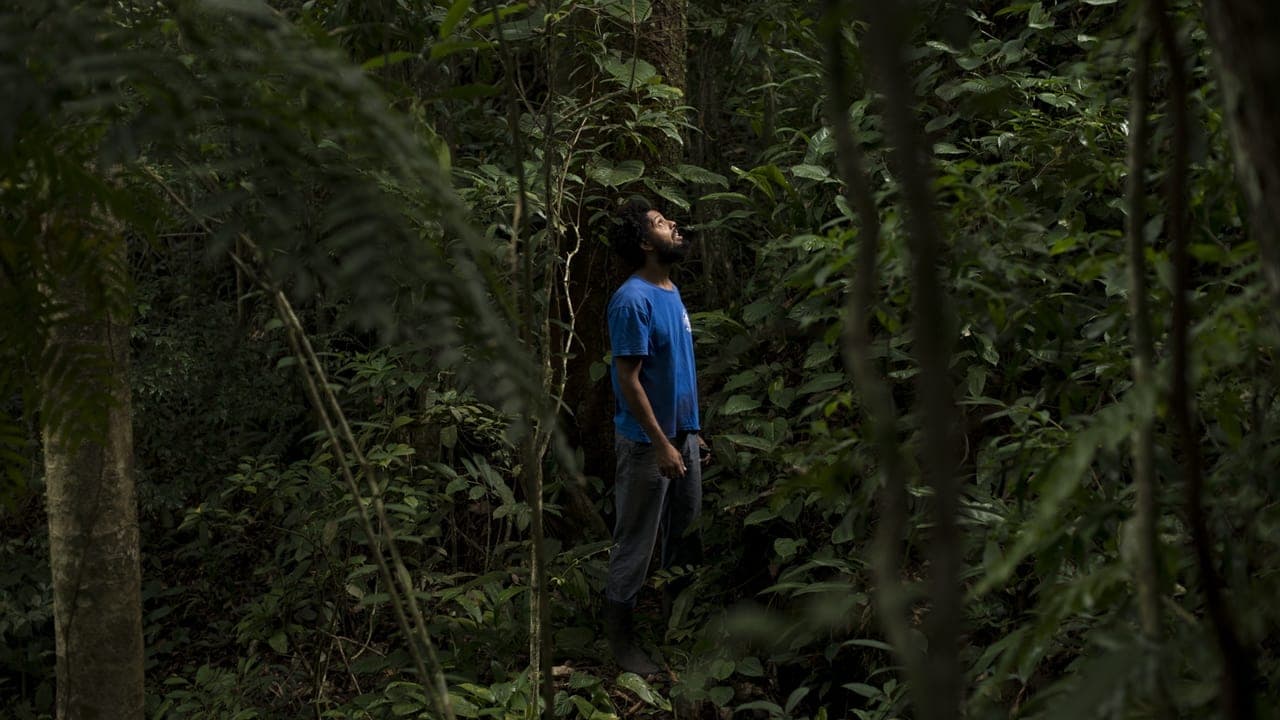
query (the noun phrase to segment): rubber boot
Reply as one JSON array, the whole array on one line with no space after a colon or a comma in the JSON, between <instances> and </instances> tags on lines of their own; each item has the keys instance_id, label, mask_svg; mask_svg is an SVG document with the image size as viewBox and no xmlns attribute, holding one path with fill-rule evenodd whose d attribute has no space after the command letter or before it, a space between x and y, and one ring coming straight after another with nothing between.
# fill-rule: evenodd
<instances>
[{"instance_id":1,"label":"rubber boot","mask_svg":"<svg viewBox=\"0 0 1280 720\"><path fill-rule=\"evenodd\" d=\"M634 637L633 618L634 612L632 608L624 604L606 600L604 604L604 628L610 650L616 662L622 670L643 676L657 673L660 669L635 643Z\"/></svg>"}]
</instances>

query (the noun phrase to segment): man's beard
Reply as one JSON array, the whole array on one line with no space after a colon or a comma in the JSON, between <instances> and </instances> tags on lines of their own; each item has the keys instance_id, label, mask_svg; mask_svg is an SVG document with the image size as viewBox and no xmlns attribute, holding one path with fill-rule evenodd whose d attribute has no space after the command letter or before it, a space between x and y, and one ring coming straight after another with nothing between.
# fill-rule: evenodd
<instances>
[{"instance_id":1,"label":"man's beard","mask_svg":"<svg viewBox=\"0 0 1280 720\"><path fill-rule=\"evenodd\" d=\"M687 242L681 242L680 244L667 246L657 249L657 258L659 262L665 265L672 265L682 262L686 257L689 251L689 246Z\"/></svg>"}]
</instances>

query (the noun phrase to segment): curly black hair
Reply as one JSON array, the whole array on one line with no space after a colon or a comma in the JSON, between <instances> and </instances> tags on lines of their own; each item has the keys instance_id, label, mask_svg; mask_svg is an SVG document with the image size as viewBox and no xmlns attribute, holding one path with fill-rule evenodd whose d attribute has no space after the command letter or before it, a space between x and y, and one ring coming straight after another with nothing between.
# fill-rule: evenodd
<instances>
[{"instance_id":1,"label":"curly black hair","mask_svg":"<svg viewBox=\"0 0 1280 720\"><path fill-rule=\"evenodd\" d=\"M648 212L655 209L644 197L633 196L614 213L615 221L609 232L609 241L612 248L633 271L644 264L645 254L640 245L647 235L650 227Z\"/></svg>"}]
</instances>

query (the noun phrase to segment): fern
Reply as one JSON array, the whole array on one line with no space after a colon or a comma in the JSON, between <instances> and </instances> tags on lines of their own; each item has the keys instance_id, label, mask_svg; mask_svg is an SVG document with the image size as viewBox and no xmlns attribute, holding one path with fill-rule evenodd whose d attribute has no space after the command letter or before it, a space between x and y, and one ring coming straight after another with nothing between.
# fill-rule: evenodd
<instances>
[{"instance_id":1,"label":"fern","mask_svg":"<svg viewBox=\"0 0 1280 720\"><path fill-rule=\"evenodd\" d=\"M263 2L120 3L19 0L0 13L0 83L12 101L0 110L0 125L15 131L0 137L0 181L6 224L15 230L0 239L4 273L0 301L22 312L0 320L0 340L30 361L33 371L24 383L47 422L90 435L111 395L103 387L103 360L87 348L50 346L51 333L68 321L57 296L68 282L88 293L88 305L103 316L124 317L130 300L126 269L109 250L122 240L121 224L142 240L169 226L202 227L210 256L225 255L241 235L258 245L265 275L299 298L321 289L351 297L348 321L357 327L431 346L440 364L454 367L513 411L525 406L540 388L513 330L509 301L485 264L484 243L452 189L426 134L389 109L382 91L334 49L319 46ZM85 228L85 233L62 233L51 243L46 229L55 221ZM480 362L460 363L459 347L466 347Z\"/></svg>"}]
</instances>

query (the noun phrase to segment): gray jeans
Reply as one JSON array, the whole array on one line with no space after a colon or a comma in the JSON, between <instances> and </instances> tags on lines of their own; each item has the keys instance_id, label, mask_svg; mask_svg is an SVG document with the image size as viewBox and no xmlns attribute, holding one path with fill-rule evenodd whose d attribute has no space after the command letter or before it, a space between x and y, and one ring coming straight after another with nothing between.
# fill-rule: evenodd
<instances>
[{"instance_id":1,"label":"gray jeans","mask_svg":"<svg viewBox=\"0 0 1280 720\"><path fill-rule=\"evenodd\" d=\"M633 441L619 435L614 438L617 457L615 488L616 519L605 594L607 600L633 606L644 583L656 542L661 538L661 568L699 562L701 558L701 535L694 526L700 514L701 496L701 468L696 434L690 433L677 439L676 447L682 453L687 470L685 477L670 479L659 473L653 445Z\"/></svg>"}]
</instances>

